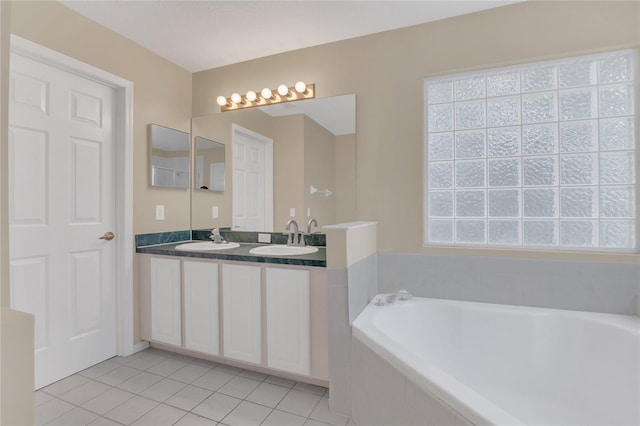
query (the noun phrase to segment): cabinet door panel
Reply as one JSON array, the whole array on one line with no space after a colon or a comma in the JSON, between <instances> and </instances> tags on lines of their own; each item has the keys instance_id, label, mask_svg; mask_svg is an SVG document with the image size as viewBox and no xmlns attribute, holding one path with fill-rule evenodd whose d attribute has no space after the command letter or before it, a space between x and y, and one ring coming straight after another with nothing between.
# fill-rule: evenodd
<instances>
[{"instance_id":1,"label":"cabinet door panel","mask_svg":"<svg viewBox=\"0 0 640 426\"><path fill-rule=\"evenodd\" d=\"M267 268L266 273L267 342L268 366L274 368L305 375L310 375L310 275L308 271L276 268Z\"/></svg>"},{"instance_id":2,"label":"cabinet door panel","mask_svg":"<svg viewBox=\"0 0 640 426\"><path fill-rule=\"evenodd\" d=\"M150 263L151 275L151 310L152 314L151 329L152 340L178 346L181 345L181 328L180 261L174 259L152 258Z\"/></svg>"},{"instance_id":3,"label":"cabinet door panel","mask_svg":"<svg viewBox=\"0 0 640 426\"><path fill-rule=\"evenodd\" d=\"M262 357L261 300L261 276L260 267L224 264L223 269L223 328L224 356L243 361L255 363L261 363Z\"/></svg>"},{"instance_id":4,"label":"cabinet door panel","mask_svg":"<svg viewBox=\"0 0 640 426\"><path fill-rule=\"evenodd\" d=\"M219 355L219 330L218 263L183 261L184 274L185 348L213 355Z\"/></svg>"}]
</instances>

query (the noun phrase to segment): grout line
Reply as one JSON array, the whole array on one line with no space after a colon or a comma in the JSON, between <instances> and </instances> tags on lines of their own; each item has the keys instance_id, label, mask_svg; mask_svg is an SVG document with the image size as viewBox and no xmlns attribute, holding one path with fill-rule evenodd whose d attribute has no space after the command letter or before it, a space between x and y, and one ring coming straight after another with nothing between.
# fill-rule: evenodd
<instances>
[{"instance_id":1,"label":"grout line","mask_svg":"<svg viewBox=\"0 0 640 426\"><path fill-rule=\"evenodd\" d=\"M120 363L116 361L119 365L115 368L101 375L94 378L85 376L79 373L76 374L89 380L80 386L88 383L92 381L110 387L82 404L86 404L96 398L97 398L114 389L130 394L131 396L102 415L81 405L66 401L61 396L77 388L71 389L59 396L48 393L43 388L38 390L52 397L51 401L56 400L66 403L74 407L53 419L49 419L48 423L52 422L62 416L77 408L87 411L98 416L93 422L102 419L115 423L121 424L107 417L106 414L119 407L137 396L151 401L156 404L150 409L132 421L132 423L138 420L161 405L185 411L185 414L177 420L174 424L180 421L186 416L190 414L210 420L219 424L219 426L226 426L223 422L234 410L244 402L257 405L268 409L269 411L261 424L272 414L276 411L293 415L304 418L304 424L310 421L325 423L311 417L311 415L324 398L328 398L328 388L320 395L316 393L296 388L296 384L304 382L291 381L294 383L292 387L288 387L266 381L270 376L279 377L265 374L264 379L258 379L242 376L241 373L245 371L251 372L253 370L241 369L233 374L226 371L221 372L228 374L232 377L225 382L215 391L194 384L198 379L224 365L218 363L212 362L213 366L196 378L190 383L184 382L170 378L170 376L185 367L200 360L191 356L191 359L182 367L168 375L163 375L150 372L148 370L130 366L126 363ZM240 400L240 403L230 411L219 421L192 412L205 401L216 393L222 395L229 396ZM307 416L289 412L284 410L278 409L279 405L293 390L319 398ZM190 410L185 410L165 402L188 386L192 386L212 394L196 405ZM276 402L275 407L272 407L255 402L247 400L251 395L263 382L281 388L286 391L282 397ZM141 395L144 392L164 379L169 379L185 385L162 401L158 401ZM238 398L218 391L236 377L254 381L259 384L243 398ZM161 378L159 381L135 393L121 388L119 386L144 372L155 375ZM139 372L116 385L100 382L98 378L110 373L121 366L126 366ZM150 368L181 354L166 355L168 352L166 352L155 349L150 353L164 358L163 360L148 367ZM128 362L133 362L142 355L138 356ZM141 354L145 351L141 351L136 354Z\"/></svg>"}]
</instances>

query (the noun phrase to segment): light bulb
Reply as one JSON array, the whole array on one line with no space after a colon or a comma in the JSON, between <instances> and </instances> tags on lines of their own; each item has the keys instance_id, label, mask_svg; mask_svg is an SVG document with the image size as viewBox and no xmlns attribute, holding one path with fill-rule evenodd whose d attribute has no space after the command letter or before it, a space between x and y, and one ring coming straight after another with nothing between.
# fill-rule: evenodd
<instances>
[{"instance_id":1,"label":"light bulb","mask_svg":"<svg viewBox=\"0 0 640 426\"><path fill-rule=\"evenodd\" d=\"M281 96L285 96L289 94L289 90L287 86L283 84L279 85L277 90L278 92Z\"/></svg>"},{"instance_id":2,"label":"light bulb","mask_svg":"<svg viewBox=\"0 0 640 426\"><path fill-rule=\"evenodd\" d=\"M272 91L268 88L264 88L261 92L262 97L266 100L268 100L272 98Z\"/></svg>"},{"instance_id":3,"label":"light bulb","mask_svg":"<svg viewBox=\"0 0 640 426\"><path fill-rule=\"evenodd\" d=\"M299 81L295 83L295 90L300 93L305 93L306 91L306 85L303 81Z\"/></svg>"},{"instance_id":4,"label":"light bulb","mask_svg":"<svg viewBox=\"0 0 640 426\"><path fill-rule=\"evenodd\" d=\"M240 94L236 93L233 93L231 96L231 101L234 103L238 104L240 103L242 99Z\"/></svg>"},{"instance_id":5,"label":"light bulb","mask_svg":"<svg viewBox=\"0 0 640 426\"><path fill-rule=\"evenodd\" d=\"M227 103L227 101L226 97L222 96L218 96L216 99L217 104L222 107L223 105L224 107Z\"/></svg>"},{"instance_id":6,"label":"light bulb","mask_svg":"<svg viewBox=\"0 0 640 426\"><path fill-rule=\"evenodd\" d=\"M247 91L245 96L248 101L253 102L257 99L257 96L255 92L251 90L250 90L248 91Z\"/></svg>"}]
</instances>

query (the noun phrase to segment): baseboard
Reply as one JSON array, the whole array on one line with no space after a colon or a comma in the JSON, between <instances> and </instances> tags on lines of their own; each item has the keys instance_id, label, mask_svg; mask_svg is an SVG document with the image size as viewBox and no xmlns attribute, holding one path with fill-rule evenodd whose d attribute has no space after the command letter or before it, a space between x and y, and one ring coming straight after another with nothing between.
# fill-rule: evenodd
<instances>
[{"instance_id":1,"label":"baseboard","mask_svg":"<svg viewBox=\"0 0 640 426\"><path fill-rule=\"evenodd\" d=\"M149 342L147 341L141 341L139 342L134 344L133 347L133 353L136 353L148 348L149 346Z\"/></svg>"}]
</instances>

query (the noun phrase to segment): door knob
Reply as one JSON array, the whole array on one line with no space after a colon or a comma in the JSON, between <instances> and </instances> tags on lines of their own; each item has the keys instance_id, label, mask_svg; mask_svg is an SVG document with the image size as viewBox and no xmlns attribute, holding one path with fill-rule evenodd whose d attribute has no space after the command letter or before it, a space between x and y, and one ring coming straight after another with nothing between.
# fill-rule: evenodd
<instances>
[{"instance_id":1,"label":"door knob","mask_svg":"<svg viewBox=\"0 0 640 426\"><path fill-rule=\"evenodd\" d=\"M102 236L98 238L101 239L109 241L112 240L115 236L116 235L112 232L107 232Z\"/></svg>"}]
</instances>

